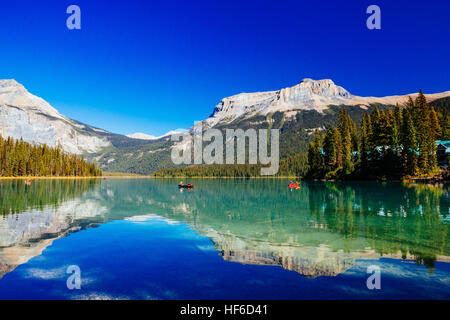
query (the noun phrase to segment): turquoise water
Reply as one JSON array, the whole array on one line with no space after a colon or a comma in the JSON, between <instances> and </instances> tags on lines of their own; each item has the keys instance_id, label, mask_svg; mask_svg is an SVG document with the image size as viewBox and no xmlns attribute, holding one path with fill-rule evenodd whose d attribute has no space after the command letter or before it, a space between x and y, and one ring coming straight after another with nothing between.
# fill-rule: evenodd
<instances>
[{"instance_id":1,"label":"turquoise water","mask_svg":"<svg viewBox=\"0 0 450 320\"><path fill-rule=\"evenodd\" d=\"M193 180L196 189L179 191L176 180L148 179L109 179L105 180L69 180L35 181L29 188L20 181L0 181L0 298L7 299L417 299L450 299L449 190L447 185L405 185L398 183L342 183L302 182L300 190L289 190L287 180ZM69 265L80 268L81 289L71 289L67 287ZM365 282L373 274L366 272L370 265L380 269L380 289L369 290Z\"/></svg>"}]
</instances>

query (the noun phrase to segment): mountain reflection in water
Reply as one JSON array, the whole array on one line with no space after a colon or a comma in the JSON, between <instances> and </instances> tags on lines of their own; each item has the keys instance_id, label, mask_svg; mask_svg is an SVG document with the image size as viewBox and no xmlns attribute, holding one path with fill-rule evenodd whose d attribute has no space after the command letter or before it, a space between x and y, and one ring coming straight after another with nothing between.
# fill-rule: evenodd
<instances>
[{"instance_id":1,"label":"mountain reflection in water","mask_svg":"<svg viewBox=\"0 0 450 320\"><path fill-rule=\"evenodd\" d=\"M60 180L36 181L29 186L25 185L22 180L6 181L0 183L0 193L1 201L0 208L2 216L0 223L0 279L7 273L12 271L19 265L26 263L32 258L41 254L43 250L53 243L57 239L72 231L76 231L86 227L87 220L105 213L107 207L102 207L97 199L81 197L87 192L100 184L99 180L82 180Z\"/></svg>"},{"instance_id":2,"label":"mountain reflection in water","mask_svg":"<svg viewBox=\"0 0 450 320\"><path fill-rule=\"evenodd\" d=\"M210 238L214 242L214 247L225 260L245 264L280 266L310 277L338 275L351 268L357 259L376 259L383 257L415 260L417 264L424 264L432 273L435 261L450 262L448 225L449 221L448 185L408 185L397 183L354 182L348 183L303 182L300 190L290 191L286 180L195 180L196 190L180 193L176 186L178 181L161 179L108 179L107 181L95 180L62 180L36 181L28 188L20 181L0 181L1 212L0 229L0 278L39 254L56 240L70 233L75 232L113 220L132 220L140 216L156 215L167 220L184 222L200 234Z\"/></svg>"}]
</instances>

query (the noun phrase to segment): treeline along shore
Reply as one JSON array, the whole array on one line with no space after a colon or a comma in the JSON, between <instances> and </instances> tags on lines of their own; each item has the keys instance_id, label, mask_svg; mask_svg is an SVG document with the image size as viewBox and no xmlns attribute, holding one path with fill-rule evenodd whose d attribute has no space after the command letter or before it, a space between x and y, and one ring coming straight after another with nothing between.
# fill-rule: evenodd
<instances>
[{"instance_id":1,"label":"treeline along shore","mask_svg":"<svg viewBox=\"0 0 450 320\"><path fill-rule=\"evenodd\" d=\"M316 130L314 141L310 143L308 153L308 163L309 169L306 176L312 178L337 179L391 179L422 177L435 177L439 175L446 175L446 170L439 169L439 164L446 166L448 162L446 154L439 158L437 154L437 143L450 139L450 134L447 110L441 112L428 104L421 90L414 102L411 98L403 108L398 105L393 109L381 110L376 107L369 113L365 113L362 118L358 129L345 110L341 109L339 113L337 126L329 126L324 134Z\"/></svg>"},{"instance_id":2,"label":"treeline along shore","mask_svg":"<svg viewBox=\"0 0 450 320\"><path fill-rule=\"evenodd\" d=\"M11 177L92 177L102 176L102 172L95 164L85 161L82 157L64 152L60 147L49 147L45 144L41 145L30 144L21 140L16 140L9 137L5 139L0 135L0 178Z\"/></svg>"}]
</instances>

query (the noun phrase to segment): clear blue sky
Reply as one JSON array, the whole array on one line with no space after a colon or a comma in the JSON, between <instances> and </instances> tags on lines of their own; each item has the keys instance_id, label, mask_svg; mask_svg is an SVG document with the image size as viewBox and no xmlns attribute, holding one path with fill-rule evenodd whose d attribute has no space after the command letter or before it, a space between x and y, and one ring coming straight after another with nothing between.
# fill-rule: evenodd
<instances>
[{"instance_id":1,"label":"clear blue sky","mask_svg":"<svg viewBox=\"0 0 450 320\"><path fill-rule=\"evenodd\" d=\"M45 99L66 116L117 133L145 132L151 134L160 134L179 127L188 128L196 121L208 117L221 98L242 92L273 90L297 84L303 78L330 78L354 94L378 96L416 92L421 88L429 93L450 90L450 1L408 1L402 0L340 1L266 1L262 0L218 1L153 1L59 0L23 1L2 1L0 9L0 78L14 78L35 94ZM73 31L66 29L66 8L71 4L79 4L82 14L82 30ZM371 31L366 28L366 9L371 3L381 6L382 30Z\"/></svg>"}]
</instances>

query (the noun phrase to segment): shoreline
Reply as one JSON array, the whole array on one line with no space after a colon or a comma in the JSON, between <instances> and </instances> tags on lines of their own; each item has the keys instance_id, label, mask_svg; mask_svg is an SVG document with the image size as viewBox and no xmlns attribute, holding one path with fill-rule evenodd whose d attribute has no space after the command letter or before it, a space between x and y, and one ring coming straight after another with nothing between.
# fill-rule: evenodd
<instances>
[{"instance_id":1,"label":"shoreline","mask_svg":"<svg viewBox=\"0 0 450 320\"><path fill-rule=\"evenodd\" d=\"M212 176L204 177L185 177L157 176L159 177L148 175L150 176L128 175L114 175L108 176L87 176L86 177L72 176L55 177L47 176L33 176L11 177L0 177L0 180L24 180L28 179L33 180L53 180L76 179L105 179L109 178L120 179L179 179L291 179L302 180L301 178L289 176L278 176L256 177L234 177L230 176L218 177L210 177Z\"/></svg>"},{"instance_id":2,"label":"shoreline","mask_svg":"<svg viewBox=\"0 0 450 320\"><path fill-rule=\"evenodd\" d=\"M203 177L197 176L194 177L180 176L146 176L150 178L161 179L288 179L303 180L302 178L293 176L264 176L244 177L222 176L221 177L207 176Z\"/></svg>"},{"instance_id":3,"label":"shoreline","mask_svg":"<svg viewBox=\"0 0 450 320\"><path fill-rule=\"evenodd\" d=\"M74 176L63 176L59 177L45 176L21 176L19 177L0 177L0 180L27 180L25 179L34 180L54 180L73 179L101 179L105 177L101 176L88 176L84 177Z\"/></svg>"},{"instance_id":4,"label":"shoreline","mask_svg":"<svg viewBox=\"0 0 450 320\"><path fill-rule=\"evenodd\" d=\"M370 181L377 182L438 182L442 183L446 181L440 177L411 177L402 179L384 180L385 179L378 180L374 179L358 180L338 180L332 179L328 180L324 179L306 179L294 176L264 176L242 177L225 176L221 177L208 176L202 177L198 176L194 177L166 176L136 175L115 175L93 176L87 176L83 177L77 176L62 176L58 177L46 176L34 176L12 177L0 177L0 181L5 180L68 180L105 179L291 179L299 181L310 181L333 182L342 182L355 181L366 182Z\"/></svg>"}]
</instances>

